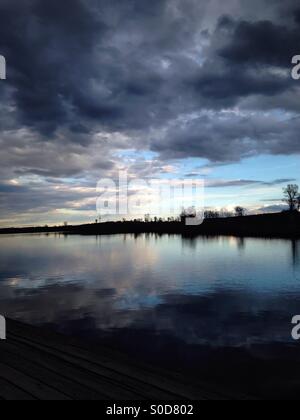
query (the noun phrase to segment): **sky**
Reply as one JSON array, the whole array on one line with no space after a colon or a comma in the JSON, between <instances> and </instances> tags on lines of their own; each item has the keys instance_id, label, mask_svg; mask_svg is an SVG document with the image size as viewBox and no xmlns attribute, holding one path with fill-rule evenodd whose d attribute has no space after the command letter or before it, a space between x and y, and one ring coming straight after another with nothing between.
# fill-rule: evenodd
<instances>
[{"instance_id":1,"label":"sky","mask_svg":"<svg viewBox=\"0 0 300 420\"><path fill-rule=\"evenodd\" d=\"M291 78L292 57L300 53L300 7L298 1L284 0L136 0L0 0L0 52L7 60L7 79L0 82L0 226L8 226L92 222L96 217L97 183L101 178L117 179L119 171L127 171L129 179L188 179L205 180L205 207L233 209L237 204L246 207L249 213L280 211L284 208L282 201L282 189L289 183L299 183L300 82Z\"/></svg>"}]
</instances>

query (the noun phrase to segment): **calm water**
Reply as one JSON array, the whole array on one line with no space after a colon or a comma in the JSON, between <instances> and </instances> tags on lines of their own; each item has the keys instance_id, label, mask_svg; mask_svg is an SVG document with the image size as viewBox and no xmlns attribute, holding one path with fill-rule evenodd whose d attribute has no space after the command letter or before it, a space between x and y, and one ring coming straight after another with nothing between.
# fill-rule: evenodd
<instances>
[{"instance_id":1,"label":"calm water","mask_svg":"<svg viewBox=\"0 0 300 420\"><path fill-rule=\"evenodd\" d=\"M291 318L300 312L300 243L282 240L238 239L229 237L189 240L176 236L113 236L109 237L51 236L0 236L0 313L32 324L47 325L57 330L98 340L149 362L168 367L172 367L214 383L238 386L240 390L273 397L293 397L300 392L300 344L291 340Z\"/></svg>"}]
</instances>

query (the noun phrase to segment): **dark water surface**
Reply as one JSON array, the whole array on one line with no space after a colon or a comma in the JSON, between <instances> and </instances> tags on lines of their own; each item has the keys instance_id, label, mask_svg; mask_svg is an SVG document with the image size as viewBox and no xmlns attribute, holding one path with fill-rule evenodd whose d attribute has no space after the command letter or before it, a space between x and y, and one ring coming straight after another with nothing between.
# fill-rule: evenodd
<instances>
[{"instance_id":1,"label":"dark water surface","mask_svg":"<svg viewBox=\"0 0 300 420\"><path fill-rule=\"evenodd\" d=\"M17 235L0 237L0 314L29 323L48 326L57 330L101 341L148 362L181 371L205 381L259 396L274 398L300 398L300 343L291 339L291 318L300 313L300 243L288 240L240 239L231 237L184 239L180 236L117 236L101 237Z\"/></svg>"}]
</instances>

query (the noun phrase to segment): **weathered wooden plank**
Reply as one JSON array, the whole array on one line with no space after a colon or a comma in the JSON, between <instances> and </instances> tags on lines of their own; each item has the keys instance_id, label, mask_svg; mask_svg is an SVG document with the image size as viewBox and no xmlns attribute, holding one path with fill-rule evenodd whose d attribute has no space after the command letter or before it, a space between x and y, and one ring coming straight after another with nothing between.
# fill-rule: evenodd
<instances>
[{"instance_id":1,"label":"weathered wooden plank","mask_svg":"<svg viewBox=\"0 0 300 420\"><path fill-rule=\"evenodd\" d=\"M80 360L63 355L58 352L46 349L41 345L31 345L31 343L21 339L19 341L15 341L16 346L17 346L24 350L24 344L27 348L27 352L37 355L37 351L39 352L37 358L38 363L47 364L50 369L55 372L61 372L64 378L67 378L74 382L86 387L95 393L99 393L99 399L135 399L139 398L143 399L143 395L139 391L137 387L131 388L111 378L102 375L95 371L85 369Z\"/></svg>"},{"instance_id":2,"label":"weathered wooden plank","mask_svg":"<svg viewBox=\"0 0 300 420\"><path fill-rule=\"evenodd\" d=\"M27 392L24 391L8 381L0 377L0 399L9 401L12 400L24 401L35 400L35 398Z\"/></svg>"},{"instance_id":3,"label":"weathered wooden plank","mask_svg":"<svg viewBox=\"0 0 300 420\"><path fill-rule=\"evenodd\" d=\"M61 393L50 387L40 380L37 380L28 375L21 372L15 369L4 363L0 362L0 377L5 380L17 386L17 387L25 392L27 392L31 395L40 400L47 400L51 399L60 400L68 400L69 398Z\"/></svg>"},{"instance_id":4,"label":"weathered wooden plank","mask_svg":"<svg viewBox=\"0 0 300 420\"><path fill-rule=\"evenodd\" d=\"M21 340L29 345L36 346L41 350L46 351L63 359L65 363L68 362L72 364L76 363L85 369L103 376L112 378L117 382L125 383L130 387L132 380L136 381L133 386L137 393L136 398L146 398L179 399L193 399L197 400L214 399L222 399L221 394L217 394L206 390L194 388L189 386L183 382L183 378L178 375L175 376L174 380L170 380L164 373L160 374L144 367L140 369L130 361L125 359L125 364L119 355L113 354L102 348L99 349L97 354L78 346L77 340L67 339L62 342L60 336L56 340L50 339L48 335L46 341L43 335L38 336L30 331L26 331L27 340L22 337L15 336L16 329L14 329L13 338L17 340ZM147 392L141 395L141 391L145 391L145 387L151 387L150 394Z\"/></svg>"},{"instance_id":5,"label":"weathered wooden plank","mask_svg":"<svg viewBox=\"0 0 300 420\"><path fill-rule=\"evenodd\" d=\"M91 343L84 343L74 338L67 337L39 328L33 327L9 320L7 324L7 340L0 342L0 399L81 400L145 400L211 400L230 399L222 393L217 393L207 390L205 386L188 383L189 379L175 373L155 370L151 367L135 363L127 357L111 350Z\"/></svg>"},{"instance_id":6,"label":"weathered wooden plank","mask_svg":"<svg viewBox=\"0 0 300 420\"><path fill-rule=\"evenodd\" d=\"M77 400L95 400L104 399L105 395L83 386L76 380L69 379L65 377L63 364L57 365L54 360L47 361L47 355L39 354L35 351L31 351L20 345L15 346L8 342L2 349L0 344L0 361L36 379L43 378L43 382L47 384L51 387L72 399ZM39 360L45 361L40 365Z\"/></svg>"},{"instance_id":7,"label":"weathered wooden plank","mask_svg":"<svg viewBox=\"0 0 300 420\"><path fill-rule=\"evenodd\" d=\"M60 352L52 348L49 348L37 343L33 344L26 340L20 338L15 342L19 344L21 343L38 350L43 353L43 358L47 355L53 356L56 359L52 366L56 366L59 362L63 367L65 374L70 375L70 368L73 368L72 377L88 385L95 390L101 390L106 394L106 398L111 399L140 399L151 398L174 399L177 395L172 395L170 391L156 388L144 381L142 382L114 371L106 369L85 359L79 358L69 353Z\"/></svg>"}]
</instances>

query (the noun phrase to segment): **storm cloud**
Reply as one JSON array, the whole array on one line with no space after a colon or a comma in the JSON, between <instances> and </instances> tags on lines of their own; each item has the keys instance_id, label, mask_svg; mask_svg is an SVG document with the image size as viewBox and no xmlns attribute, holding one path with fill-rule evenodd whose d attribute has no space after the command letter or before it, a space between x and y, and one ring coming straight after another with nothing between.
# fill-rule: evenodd
<instances>
[{"instance_id":1,"label":"storm cloud","mask_svg":"<svg viewBox=\"0 0 300 420\"><path fill-rule=\"evenodd\" d=\"M42 0L0 0L0 53L7 59L7 80L0 83L0 124L1 134L0 179L5 186L10 180L21 179L21 185L39 179L40 187L47 185L52 188L49 178L55 178L64 184L68 180L81 179L83 183L93 183L102 175L111 175L126 164L120 155L120 151L132 150L156 153L153 175L162 173L170 161L201 157L212 163L227 164L258 155L299 155L299 83L291 79L291 57L299 52L300 38L300 10L296 1L258 1L230 0L225 4L219 0L206 1L202 0L130 0L122 1L100 0L71 0L46 2ZM144 172L142 162L132 166L138 175Z\"/></svg>"}]
</instances>

